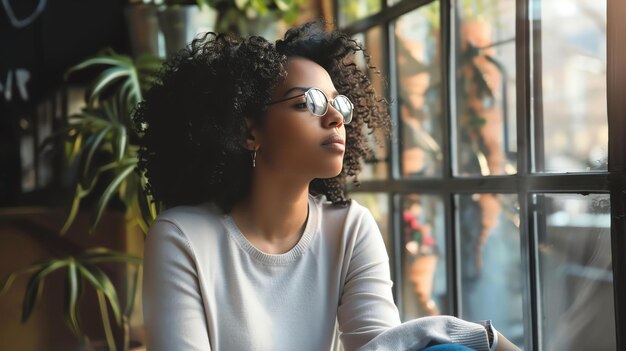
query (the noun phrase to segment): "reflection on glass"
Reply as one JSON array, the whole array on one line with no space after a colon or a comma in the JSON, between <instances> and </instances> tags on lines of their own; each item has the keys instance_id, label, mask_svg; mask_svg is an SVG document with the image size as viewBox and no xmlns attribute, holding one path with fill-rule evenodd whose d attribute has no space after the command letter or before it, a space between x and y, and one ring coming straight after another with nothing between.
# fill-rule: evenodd
<instances>
[{"instance_id":1,"label":"reflection on glass","mask_svg":"<svg viewBox=\"0 0 626 351\"><path fill-rule=\"evenodd\" d=\"M454 35L456 39L453 51L455 66L454 84L456 88L454 99L456 104L456 119L453 123L456 133L454 174L464 176L513 174L517 171L516 158L516 113L515 88L516 83L515 68L515 0L466 0L456 2L458 19Z\"/></svg>"},{"instance_id":2,"label":"reflection on glass","mask_svg":"<svg viewBox=\"0 0 626 351\"><path fill-rule=\"evenodd\" d=\"M616 350L612 264L610 232L610 195L598 194L594 195L546 194L535 196L538 240L538 272L540 284L540 330L543 350Z\"/></svg>"},{"instance_id":3,"label":"reflection on glass","mask_svg":"<svg viewBox=\"0 0 626 351\"><path fill-rule=\"evenodd\" d=\"M382 0L338 0L337 3L339 15L339 24L343 27L355 21L377 13L381 10Z\"/></svg>"},{"instance_id":4,"label":"reflection on glass","mask_svg":"<svg viewBox=\"0 0 626 351\"><path fill-rule=\"evenodd\" d=\"M370 60L369 65L375 67L377 72L367 69L366 58L359 52L356 57L358 66L364 71L368 71L368 76L376 93L378 99L383 99L386 93L386 82L382 79L385 76L383 59L382 38L383 33L381 27L375 27L363 33L359 33L352 38L361 43L370 55ZM384 134L380 129L376 129L372 132L366 129L367 144L373 152L371 156L366 158L362 166L362 170L359 176L359 180L380 180L388 178L388 161L386 144L387 140ZM381 140L379 144L376 139Z\"/></svg>"},{"instance_id":5,"label":"reflection on glass","mask_svg":"<svg viewBox=\"0 0 626 351\"><path fill-rule=\"evenodd\" d=\"M523 302L522 298L524 277L522 267L519 228L519 207L516 194L465 194L456 196L457 240L459 244L460 289L461 303L460 313L463 319L473 321L491 319L498 330L514 343L521 346L524 341Z\"/></svg>"},{"instance_id":6,"label":"reflection on glass","mask_svg":"<svg viewBox=\"0 0 626 351\"><path fill-rule=\"evenodd\" d=\"M603 171L607 170L608 149L608 134L606 80L606 48L607 0L571 0L531 1L531 9L534 16L532 38L536 52L532 63L534 112L533 121L535 125L535 149L534 172L570 172Z\"/></svg>"},{"instance_id":7,"label":"reflection on glass","mask_svg":"<svg viewBox=\"0 0 626 351\"><path fill-rule=\"evenodd\" d=\"M414 194L408 194L403 197L402 228L403 258L403 292L402 317L405 321L419 317L452 313L447 305L446 267L445 260L445 236L443 203L439 197Z\"/></svg>"},{"instance_id":8,"label":"reflection on glass","mask_svg":"<svg viewBox=\"0 0 626 351\"><path fill-rule=\"evenodd\" d=\"M382 234L383 238L389 257L392 257L392 241L390 236L389 223L389 195L385 193L372 193L358 192L356 193L350 193L349 197L355 200L360 204L367 207L372 214Z\"/></svg>"},{"instance_id":9,"label":"reflection on glass","mask_svg":"<svg viewBox=\"0 0 626 351\"><path fill-rule=\"evenodd\" d=\"M397 69L401 139L401 160L403 176L441 176L442 152L440 145L442 141L441 121L443 117L441 99L442 93L440 56L441 40L439 14L440 3L436 1L428 5L421 7L398 18L395 24Z\"/></svg>"}]
</instances>

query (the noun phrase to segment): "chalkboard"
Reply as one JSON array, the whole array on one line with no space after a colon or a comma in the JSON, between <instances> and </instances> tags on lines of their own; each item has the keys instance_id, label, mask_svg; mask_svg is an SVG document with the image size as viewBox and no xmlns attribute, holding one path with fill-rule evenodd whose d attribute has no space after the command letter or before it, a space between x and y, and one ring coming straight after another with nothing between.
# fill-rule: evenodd
<instances>
[{"instance_id":1,"label":"chalkboard","mask_svg":"<svg viewBox=\"0 0 626 351\"><path fill-rule=\"evenodd\" d=\"M121 53L128 53L129 43L123 10L127 0L0 0L0 206L10 206L18 203L21 191L20 152L20 139L37 128L37 124L25 131L23 127L25 120L38 120L32 116L37 113L35 107L42 98L49 95L62 85L65 70L105 47L110 47ZM86 81L89 77L79 75L74 77L78 83Z\"/></svg>"}]
</instances>

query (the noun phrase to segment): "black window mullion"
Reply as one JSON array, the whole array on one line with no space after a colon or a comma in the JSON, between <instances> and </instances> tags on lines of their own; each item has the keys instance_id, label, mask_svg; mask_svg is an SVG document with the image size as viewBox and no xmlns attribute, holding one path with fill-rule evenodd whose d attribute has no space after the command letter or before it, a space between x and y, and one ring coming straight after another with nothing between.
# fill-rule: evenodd
<instances>
[{"instance_id":1,"label":"black window mullion","mask_svg":"<svg viewBox=\"0 0 626 351\"><path fill-rule=\"evenodd\" d=\"M399 106L397 102L390 105L390 111L392 123L392 130L388 157L389 163L389 180L399 179L401 176L400 152L401 153L399 140L401 136L399 112ZM394 101L394 97L398 96L399 84L397 65L395 58L396 48L395 25L395 21L391 21L385 26L387 31L385 36L388 50L385 57L387 62L387 70L389 77L389 93L390 101Z\"/></svg>"},{"instance_id":2,"label":"black window mullion","mask_svg":"<svg viewBox=\"0 0 626 351\"><path fill-rule=\"evenodd\" d=\"M531 130L531 112L533 108L530 98L531 94L531 56L534 51L530 47L529 0L519 0L516 5L516 116L517 150L517 177L525 179L531 174L532 161ZM528 185L525 181L518 189L520 228L519 226L522 264L522 271L524 272L523 297L524 343L525 348L536 351L540 350L539 345L539 328L536 318L539 314L538 303L536 253L535 227L528 224L534 222L534 212L529 210L529 206L532 202L531 196L528 191Z\"/></svg>"},{"instance_id":3,"label":"black window mullion","mask_svg":"<svg viewBox=\"0 0 626 351\"><path fill-rule=\"evenodd\" d=\"M626 351L626 302L624 298L626 294L626 199L626 121L626 101L623 94L626 89L626 70L624 66L626 59L626 46L623 42L623 35L626 31L626 6L622 0L607 0L607 106L609 133L608 167L611 181L611 240L613 279L617 350Z\"/></svg>"},{"instance_id":4,"label":"black window mullion","mask_svg":"<svg viewBox=\"0 0 626 351\"><path fill-rule=\"evenodd\" d=\"M442 135L442 176L444 181L452 179L452 170L451 137L450 122L452 115L453 94L451 88L452 67L451 50L452 27L450 26L452 14L450 0L440 0L441 56L443 62L440 62L442 86L441 91L442 117L441 125ZM445 221L444 228L445 232L447 302L452 315L458 316L460 312L459 278L460 274L457 263L457 249L455 211L453 195L448 193L442 193L443 200Z\"/></svg>"},{"instance_id":5,"label":"black window mullion","mask_svg":"<svg viewBox=\"0 0 626 351\"><path fill-rule=\"evenodd\" d=\"M392 234L393 258L392 257L393 265L393 274L394 288L393 292L395 301L402 318L404 318L403 314L404 300L403 292L405 283L403 277L403 251L402 234L401 236L403 226L402 219L402 210L397 211L396 209L401 209L402 201L400 194L391 193L389 197L390 201L390 209L394 209L389 214L392 225L391 236Z\"/></svg>"},{"instance_id":6,"label":"black window mullion","mask_svg":"<svg viewBox=\"0 0 626 351\"><path fill-rule=\"evenodd\" d=\"M404 304L402 291L403 291L404 282L402 274L402 244L401 240L402 226L401 217L402 209L401 207L402 203L398 195L394 193L389 189L382 189L381 192L389 192L390 202L390 207L389 218L393 224L393 230L391 231L393 250L394 254L393 261L393 268L394 292L399 311L402 313ZM388 101L392 101L392 97L397 95L397 69L395 59L395 24L391 21L384 24L383 29L383 39L386 50L384 57L385 71L388 75L389 82L387 95ZM399 113L397 104L390 104L391 132L391 136L388 145L387 151L388 169L387 182L392 181L399 177L399 146L397 142L393 142L400 136L398 125Z\"/></svg>"},{"instance_id":7,"label":"black window mullion","mask_svg":"<svg viewBox=\"0 0 626 351\"><path fill-rule=\"evenodd\" d=\"M457 193L514 193L518 192L535 193L576 193L580 194L597 193L608 193L610 188L609 175L605 173L597 173L581 174L549 174L506 176L472 177L442 179L438 178L380 180L364 181L358 189L351 184L346 185L349 191L376 192L417 192L433 194L440 194L448 192Z\"/></svg>"},{"instance_id":8,"label":"black window mullion","mask_svg":"<svg viewBox=\"0 0 626 351\"><path fill-rule=\"evenodd\" d=\"M456 227L458 222L455 210L454 194L446 193L443 197L445 224L444 228L445 232L446 269L446 288L447 302L450 309L448 313L456 316L460 316L461 306L461 300L459 292L460 283L460 268L458 264L458 260L459 248L457 244Z\"/></svg>"},{"instance_id":9,"label":"black window mullion","mask_svg":"<svg viewBox=\"0 0 626 351\"><path fill-rule=\"evenodd\" d=\"M537 172L543 172L545 169L544 126L543 117L543 89L542 48L541 3L535 4L525 1L526 6L527 34L530 40L526 43L526 47L530 49L530 54L525 58L529 60L527 75L532 75L531 92L526 98L530 108L528 112L532 113L531 123L533 134L527 134L531 143L529 162L531 162L530 167ZM532 15L532 22L530 22L529 15ZM533 102L530 106L531 95ZM532 64L532 71L530 68Z\"/></svg>"},{"instance_id":10,"label":"black window mullion","mask_svg":"<svg viewBox=\"0 0 626 351\"><path fill-rule=\"evenodd\" d=\"M440 66L441 68L441 76L442 86L441 90L442 118L441 124L442 136L442 143L441 147L443 156L442 163L442 176L444 180L448 180L452 178L452 162L453 158L451 152L453 143L452 138L451 121L453 117L454 105L454 95L451 89L454 89L454 78L452 65L454 61L451 57L453 52L451 46L453 35L453 28L451 25L451 17L454 12L451 8L451 4L449 0L440 0L440 10L441 60Z\"/></svg>"}]
</instances>

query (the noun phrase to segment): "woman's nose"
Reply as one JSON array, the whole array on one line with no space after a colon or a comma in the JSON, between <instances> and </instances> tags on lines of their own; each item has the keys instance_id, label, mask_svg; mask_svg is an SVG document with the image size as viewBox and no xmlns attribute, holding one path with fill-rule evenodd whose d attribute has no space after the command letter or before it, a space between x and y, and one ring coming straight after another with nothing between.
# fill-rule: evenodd
<instances>
[{"instance_id":1,"label":"woman's nose","mask_svg":"<svg viewBox=\"0 0 626 351\"><path fill-rule=\"evenodd\" d=\"M343 115L333 106L329 102L328 107L328 109L326 113L322 118L322 122L324 127L327 128L336 128L340 127L343 123Z\"/></svg>"}]
</instances>

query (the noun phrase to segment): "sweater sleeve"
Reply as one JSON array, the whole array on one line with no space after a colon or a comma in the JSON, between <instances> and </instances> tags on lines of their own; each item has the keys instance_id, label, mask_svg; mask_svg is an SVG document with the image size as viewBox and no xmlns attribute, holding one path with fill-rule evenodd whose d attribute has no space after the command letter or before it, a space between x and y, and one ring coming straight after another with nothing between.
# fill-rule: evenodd
<instances>
[{"instance_id":1,"label":"sweater sleeve","mask_svg":"<svg viewBox=\"0 0 626 351\"><path fill-rule=\"evenodd\" d=\"M337 314L338 327L341 334L341 341L346 351L356 350L384 331L400 323L398 310L394 303L391 289L393 284L390 278L389 260L380 231L372 215L366 208L362 208L363 212L358 222L348 225L348 230L354 230L351 245L352 250L346 255L349 261Z\"/></svg>"},{"instance_id":2,"label":"sweater sleeve","mask_svg":"<svg viewBox=\"0 0 626 351\"><path fill-rule=\"evenodd\" d=\"M437 316L417 318L385 331L358 350L361 351L389 351L406 350L417 351L434 344L447 344L451 343L460 344L478 351L490 351L486 329L482 325L470 322L451 316Z\"/></svg>"},{"instance_id":3,"label":"sweater sleeve","mask_svg":"<svg viewBox=\"0 0 626 351\"><path fill-rule=\"evenodd\" d=\"M369 210L365 209L357 227L350 229L356 231L355 239L337 315L342 344L346 351L380 351L419 350L431 344L457 343L481 351L490 351L486 329L481 325L450 316L439 316L419 318L404 323L400 322L398 310L394 303L391 289L393 284L390 278L389 261L382 236L374 219Z\"/></svg>"},{"instance_id":4,"label":"sweater sleeve","mask_svg":"<svg viewBox=\"0 0 626 351\"><path fill-rule=\"evenodd\" d=\"M188 241L177 225L170 221L157 219L152 225L146 239L144 249L143 304L147 346L149 351L172 350L210 351L207 323L199 288L197 271L193 252Z\"/></svg>"}]
</instances>

